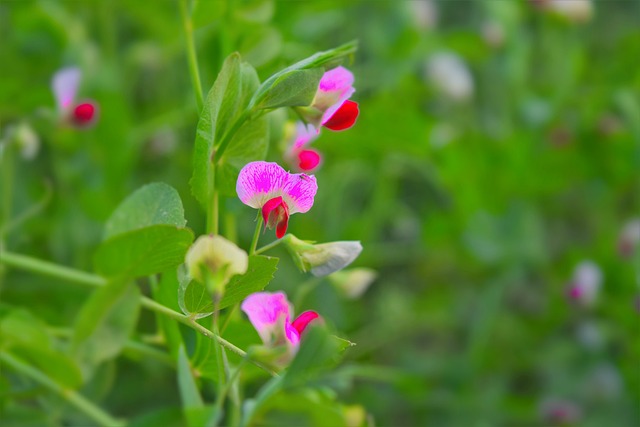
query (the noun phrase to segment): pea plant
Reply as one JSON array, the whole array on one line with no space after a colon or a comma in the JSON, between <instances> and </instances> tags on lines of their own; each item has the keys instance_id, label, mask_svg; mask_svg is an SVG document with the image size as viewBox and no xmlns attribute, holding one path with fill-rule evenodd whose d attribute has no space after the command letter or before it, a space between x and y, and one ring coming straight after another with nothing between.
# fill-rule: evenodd
<instances>
[{"instance_id":1,"label":"pea plant","mask_svg":"<svg viewBox=\"0 0 640 427\"><path fill-rule=\"evenodd\" d=\"M265 290L277 273L279 258L267 255L272 248L283 244L299 269L318 277L333 274L349 265L363 249L357 240L317 243L286 233L291 216L312 210L319 183L311 172L322 165L322 154L309 146L322 132L348 130L358 118L358 104L350 100L355 90L353 74L342 65L357 51L355 42L315 54L279 71L260 83L256 70L235 52L226 58L210 91L203 97L193 40L188 38L188 58L199 117L193 149L193 171L189 185L206 216L206 230L198 237L188 226L179 192L161 181L144 185L121 202L104 225L102 240L93 257L95 272L90 273L14 252L0 241L0 263L3 269L16 269L95 289L79 309L73 327L51 327L26 308L4 304L0 308L0 360L8 374L10 389L27 390L19 401L34 405L48 420L66 425L171 425L205 426L228 425L246 426L266 423L273 412L305 412L324 425L363 425L367 423L365 410L339 403L325 374L352 342L340 337L321 313L311 310L297 313L284 291ZM169 410L150 415L136 414L131 418L109 413L90 398L92 387L108 387L104 380L107 363L123 354L136 355L140 365L151 359L175 369L181 409L177 415ZM51 84L57 107L55 122L79 131L100 120L99 100L82 100L78 95L81 70L71 66L56 73ZM224 200L235 199L256 211L255 231L249 246L241 247L234 232L221 233L220 218L226 215ZM289 143L275 163L265 161L269 146L270 112L284 110L299 122L291 125ZM335 276L351 296L360 292L368 277L352 276L345 270ZM3 158L17 155L25 134L16 132L0 146ZM137 330L142 309L155 315L155 330L148 334ZM260 247L259 239L272 241Z\"/></svg>"}]
</instances>

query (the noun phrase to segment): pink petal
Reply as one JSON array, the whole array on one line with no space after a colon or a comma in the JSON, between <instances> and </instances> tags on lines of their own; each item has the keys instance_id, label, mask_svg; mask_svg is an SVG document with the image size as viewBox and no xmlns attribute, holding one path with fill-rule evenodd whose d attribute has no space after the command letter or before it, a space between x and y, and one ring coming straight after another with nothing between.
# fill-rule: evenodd
<instances>
[{"instance_id":1,"label":"pink petal","mask_svg":"<svg viewBox=\"0 0 640 427\"><path fill-rule=\"evenodd\" d=\"M283 332L285 337L291 344L296 345L299 343L299 335L295 329L290 324L290 319L292 310L285 294L282 292L271 293L267 292L260 292L249 295L242 303L241 306L242 311L246 313L250 321L255 328L265 345L276 344L279 337L281 337Z\"/></svg>"},{"instance_id":2,"label":"pink petal","mask_svg":"<svg viewBox=\"0 0 640 427\"><path fill-rule=\"evenodd\" d=\"M283 189L290 179L290 174L276 163L272 162L256 161L245 165L239 174L237 182L236 189L238 196L243 203L257 209L261 208L267 201L283 194Z\"/></svg>"},{"instance_id":3,"label":"pink petal","mask_svg":"<svg viewBox=\"0 0 640 427\"><path fill-rule=\"evenodd\" d=\"M297 122L296 127L296 134L294 142L292 147L292 151L296 151L302 148L310 143L318 137L319 131L311 124L306 125L302 122Z\"/></svg>"},{"instance_id":4,"label":"pink petal","mask_svg":"<svg viewBox=\"0 0 640 427\"><path fill-rule=\"evenodd\" d=\"M297 153L298 161L298 166L300 170L305 171L310 171L316 168L320 164L321 160L321 156L316 150L312 150L301 150Z\"/></svg>"},{"instance_id":5,"label":"pink petal","mask_svg":"<svg viewBox=\"0 0 640 427\"><path fill-rule=\"evenodd\" d=\"M288 174L288 178L282 190L282 196L288 206L290 215L297 213L303 213L309 211L313 205L318 186L315 176L300 173L298 174Z\"/></svg>"},{"instance_id":6,"label":"pink petal","mask_svg":"<svg viewBox=\"0 0 640 427\"><path fill-rule=\"evenodd\" d=\"M330 119L345 101L351 97L355 91L353 87L354 78L352 73L344 67L338 67L324 73L320 81L318 90L312 106L323 112L322 123Z\"/></svg>"},{"instance_id":7,"label":"pink petal","mask_svg":"<svg viewBox=\"0 0 640 427\"><path fill-rule=\"evenodd\" d=\"M298 333L301 336L309 324L320 317L317 312L313 311L306 311L302 313L293 321L292 326Z\"/></svg>"},{"instance_id":8,"label":"pink petal","mask_svg":"<svg viewBox=\"0 0 640 427\"><path fill-rule=\"evenodd\" d=\"M88 101L77 105L73 110L71 117L72 120L75 125L81 127L87 127L95 123L98 111L98 108L96 103L92 101Z\"/></svg>"},{"instance_id":9,"label":"pink petal","mask_svg":"<svg viewBox=\"0 0 640 427\"><path fill-rule=\"evenodd\" d=\"M81 73L79 69L75 67L67 67L69 68L64 68L55 73L52 80L52 89L57 105L58 109L62 111L68 109L72 104L76 96L81 78Z\"/></svg>"}]
</instances>

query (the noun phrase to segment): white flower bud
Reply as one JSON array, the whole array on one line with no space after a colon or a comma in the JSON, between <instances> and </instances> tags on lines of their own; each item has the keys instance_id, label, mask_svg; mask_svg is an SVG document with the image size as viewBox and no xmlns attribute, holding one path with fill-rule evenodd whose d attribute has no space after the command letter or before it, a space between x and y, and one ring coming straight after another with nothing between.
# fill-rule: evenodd
<instances>
[{"instance_id":1,"label":"white flower bud","mask_svg":"<svg viewBox=\"0 0 640 427\"><path fill-rule=\"evenodd\" d=\"M224 286L234 275L247 273L248 265L248 257L247 253L228 240L218 235L203 235L198 238L188 251L186 255L185 261L190 277L203 283L207 283L206 274L210 274L218 286Z\"/></svg>"},{"instance_id":2,"label":"white flower bud","mask_svg":"<svg viewBox=\"0 0 640 427\"><path fill-rule=\"evenodd\" d=\"M318 277L328 275L342 269L352 263L362 251L362 246L359 241L340 241L321 244L315 244L303 241L292 235L288 235L286 242L287 247L293 256L296 263L301 270L305 272L310 271L313 275Z\"/></svg>"}]
</instances>

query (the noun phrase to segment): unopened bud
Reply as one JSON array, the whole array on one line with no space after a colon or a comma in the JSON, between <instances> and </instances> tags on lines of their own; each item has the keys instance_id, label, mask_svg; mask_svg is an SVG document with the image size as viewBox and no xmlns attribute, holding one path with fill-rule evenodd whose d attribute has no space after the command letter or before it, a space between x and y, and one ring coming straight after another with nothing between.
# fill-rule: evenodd
<instances>
[{"instance_id":1,"label":"unopened bud","mask_svg":"<svg viewBox=\"0 0 640 427\"><path fill-rule=\"evenodd\" d=\"M202 283L208 284L210 278L217 289L224 286L234 275L247 273L248 265L248 257L247 253L228 240L218 235L204 235L199 237L189 250L186 255L185 261L190 277ZM211 292L215 289L209 289Z\"/></svg>"},{"instance_id":2,"label":"unopened bud","mask_svg":"<svg viewBox=\"0 0 640 427\"><path fill-rule=\"evenodd\" d=\"M362 250L362 246L359 241L340 241L321 244L315 244L301 240L292 235L289 235L286 242L288 248L299 268L305 272L309 271L315 276L325 276L340 270L348 265L356 259Z\"/></svg>"}]
</instances>

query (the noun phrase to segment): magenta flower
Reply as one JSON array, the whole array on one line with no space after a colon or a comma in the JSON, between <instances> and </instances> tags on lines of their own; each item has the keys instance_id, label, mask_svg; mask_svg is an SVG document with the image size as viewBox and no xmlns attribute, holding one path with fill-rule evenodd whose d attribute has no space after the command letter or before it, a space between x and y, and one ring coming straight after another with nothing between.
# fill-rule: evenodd
<instances>
[{"instance_id":1,"label":"magenta flower","mask_svg":"<svg viewBox=\"0 0 640 427\"><path fill-rule=\"evenodd\" d=\"M286 160L296 169L307 172L312 170L319 166L321 162L321 154L315 150L308 148L308 145L316 139L320 132L311 124L306 125L301 122L296 122L296 128L295 135L285 155Z\"/></svg>"},{"instance_id":2,"label":"magenta flower","mask_svg":"<svg viewBox=\"0 0 640 427\"><path fill-rule=\"evenodd\" d=\"M86 100L77 104L75 101L81 78L81 73L79 69L74 67L60 69L53 77L52 82L52 89L60 115L77 127L87 127L93 124L97 117L98 108L94 100Z\"/></svg>"},{"instance_id":3,"label":"magenta flower","mask_svg":"<svg viewBox=\"0 0 640 427\"><path fill-rule=\"evenodd\" d=\"M286 345L295 352L299 345L301 337L308 325L320 316L314 311L306 311L301 314L291 323L290 319L294 310L283 292L259 292L250 295L242 302L241 309L246 314L265 345L271 347L282 345Z\"/></svg>"},{"instance_id":4,"label":"magenta flower","mask_svg":"<svg viewBox=\"0 0 640 427\"><path fill-rule=\"evenodd\" d=\"M349 100L355 91L353 87L354 78L352 72L341 66L325 72L319 83L318 89L311 107L321 112L320 125L324 126L331 130L338 131L347 129L353 126L359 114L358 103Z\"/></svg>"},{"instance_id":5,"label":"magenta flower","mask_svg":"<svg viewBox=\"0 0 640 427\"><path fill-rule=\"evenodd\" d=\"M256 161L245 165L239 174L236 187L237 195L244 204L262 211L262 216L266 227L271 229L275 227L277 238L281 238L285 235L288 225L289 216L296 213L306 213L313 205L315 195L317 191L317 183L314 175L298 174L290 174L276 163L260 161Z\"/></svg>"}]
</instances>

